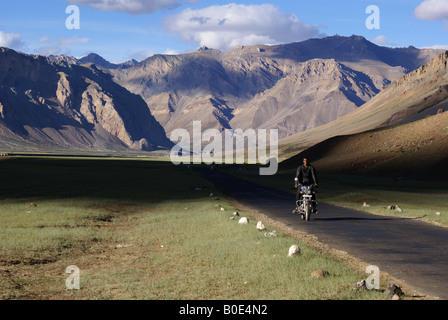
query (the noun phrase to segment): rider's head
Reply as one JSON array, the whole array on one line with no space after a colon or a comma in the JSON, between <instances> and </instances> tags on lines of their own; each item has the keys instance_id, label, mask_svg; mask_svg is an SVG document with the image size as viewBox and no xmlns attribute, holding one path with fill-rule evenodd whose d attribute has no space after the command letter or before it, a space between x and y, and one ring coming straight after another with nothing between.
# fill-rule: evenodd
<instances>
[{"instance_id":1,"label":"rider's head","mask_svg":"<svg viewBox=\"0 0 448 320\"><path fill-rule=\"evenodd\" d=\"M307 166L309 163L309 159L306 157L304 157L302 161L303 161L303 165Z\"/></svg>"}]
</instances>

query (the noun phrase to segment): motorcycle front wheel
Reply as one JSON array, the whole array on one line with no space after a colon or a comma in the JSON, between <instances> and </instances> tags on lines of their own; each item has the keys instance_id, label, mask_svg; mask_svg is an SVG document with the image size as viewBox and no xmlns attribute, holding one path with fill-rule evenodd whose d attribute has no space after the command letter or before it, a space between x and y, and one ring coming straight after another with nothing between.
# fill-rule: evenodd
<instances>
[{"instance_id":1,"label":"motorcycle front wheel","mask_svg":"<svg viewBox=\"0 0 448 320\"><path fill-rule=\"evenodd\" d=\"M308 202L305 206L305 219L308 223L310 221L311 207L311 206Z\"/></svg>"}]
</instances>

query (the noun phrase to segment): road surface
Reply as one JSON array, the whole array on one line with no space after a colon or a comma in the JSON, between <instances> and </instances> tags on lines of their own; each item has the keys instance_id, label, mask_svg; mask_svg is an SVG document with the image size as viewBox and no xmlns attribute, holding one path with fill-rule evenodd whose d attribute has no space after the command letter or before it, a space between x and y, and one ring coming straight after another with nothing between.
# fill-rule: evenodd
<instances>
[{"instance_id":1,"label":"road surface","mask_svg":"<svg viewBox=\"0 0 448 320\"><path fill-rule=\"evenodd\" d=\"M283 223L295 229L318 237L319 241L335 249L343 251L367 263L378 266L381 270L410 285L420 292L429 296L437 297L444 300L448 299L448 229L415 219L375 215L360 211L319 203L319 215L312 215L310 223L303 221L296 215L290 214L294 206L295 195L290 193L258 185L218 171L213 171L207 168L197 169L201 174L215 185L217 189L246 206L262 213L272 219Z\"/></svg>"}]
</instances>

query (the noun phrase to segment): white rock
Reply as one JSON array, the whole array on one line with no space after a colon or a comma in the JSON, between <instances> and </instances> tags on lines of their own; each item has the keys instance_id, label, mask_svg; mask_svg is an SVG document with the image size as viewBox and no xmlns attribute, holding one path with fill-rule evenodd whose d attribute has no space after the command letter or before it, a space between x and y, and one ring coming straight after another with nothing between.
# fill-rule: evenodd
<instances>
[{"instance_id":1,"label":"white rock","mask_svg":"<svg viewBox=\"0 0 448 320\"><path fill-rule=\"evenodd\" d=\"M363 207L370 207L370 205L368 205L365 201L363 204Z\"/></svg>"},{"instance_id":2,"label":"white rock","mask_svg":"<svg viewBox=\"0 0 448 320\"><path fill-rule=\"evenodd\" d=\"M259 221L257 224L256 229L260 231L262 231L266 229L266 228L262 221Z\"/></svg>"},{"instance_id":3,"label":"white rock","mask_svg":"<svg viewBox=\"0 0 448 320\"><path fill-rule=\"evenodd\" d=\"M299 254L300 252L300 248L296 245L292 245L294 246L291 246L289 250L288 257L294 257L292 256Z\"/></svg>"},{"instance_id":4,"label":"white rock","mask_svg":"<svg viewBox=\"0 0 448 320\"><path fill-rule=\"evenodd\" d=\"M395 208L396 211L402 213L403 211L404 210L397 205Z\"/></svg>"},{"instance_id":5,"label":"white rock","mask_svg":"<svg viewBox=\"0 0 448 320\"><path fill-rule=\"evenodd\" d=\"M440 212L436 212L435 214L436 216L440 216L442 214Z\"/></svg>"},{"instance_id":6,"label":"white rock","mask_svg":"<svg viewBox=\"0 0 448 320\"><path fill-rule=\"evenodd\" d=\"M359 282L354 285L352 289L354 290L367 289L366 280L363 280Z\"/></svg>"},{"instance_id":7,"label":"white rock","mask_svg":"<svg viewBox=\"0 0 448 320\"><path fill-rule=\"evenodd\" d=\"M264 233L264 236L267 237L277 237L276 231L275 230L271 232L268 232Z\"/></svg>"},{"instance_id":8,"label":"white rock","mask_svg":"<svg viewBox=\"0 0 448 320\"><path fill-rule=\"evenodd\" d=\"M250 223L249 222L249 219L245 217L244 217L240 219L238 223L241 225L246 224Z\"/></svg>"},{"instance_id":9,"label":"white rock","mask_svg":"<svg viewBox=\"0 0 448 320\"><path fill-rule=\"evenodd\" d=\"M241 215L237 212L235 212L234 211L233 216L237 217L235 216L239 216Z\"/></svg>"},{"instance_id":10,"label":"white rock","mask_svg":"<svg viewBox=\"0 0 448 320\"><path fill-rule=\"evenodd\" d=\"M114 247L118 249L119 248L127 248L131 246L132 245L121 244L119 244Z\"/></svg>"},{"instance_id":11,"label":"white rock","mask_svg":"<svg viewBox=\"0 0 448 320\"><path fill-rule=\"evenodd\" d=\"M225 208L221 207L221 211L225 211Z\"/></svg>"}]
</instances>

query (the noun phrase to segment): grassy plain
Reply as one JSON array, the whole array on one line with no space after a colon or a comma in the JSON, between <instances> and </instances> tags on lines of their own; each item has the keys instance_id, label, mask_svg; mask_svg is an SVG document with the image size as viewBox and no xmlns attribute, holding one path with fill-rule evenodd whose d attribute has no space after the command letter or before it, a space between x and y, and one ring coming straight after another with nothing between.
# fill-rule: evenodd
<instances>
[{"instance_id":1,"label":"grassy plain","mask_svg":"<svg viewBox=\"0 0 448 320\"><path fill-rule=\"evenodd\" d=\"M39 157L18 157L0 160L0 299L87 299L222 300L349 299L384 299L384 293L377 291L353 291L352 286L367 276L344 263L326 256L317 250L282 233L277 238L267 238L255 228L256 222L249 215L250 225L239 225L237 221L228 219L237 209L242 217L246 215L221 195L195 171L185 166L174 166L168 162L147 160ZM66 290L66 269L69 265L76 265L80 270L81 290ZM293 258L287 257L288 249L293 244L299 245L302 254ZM318 279L310 277L311 272L317 269L326 269L330 276ZM266 231L273 231L269 224ZM218 204L227 210L222 211Z\"/></svg>"}]
</instances>

